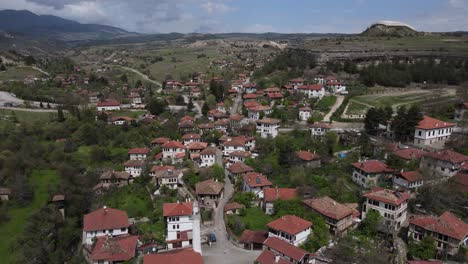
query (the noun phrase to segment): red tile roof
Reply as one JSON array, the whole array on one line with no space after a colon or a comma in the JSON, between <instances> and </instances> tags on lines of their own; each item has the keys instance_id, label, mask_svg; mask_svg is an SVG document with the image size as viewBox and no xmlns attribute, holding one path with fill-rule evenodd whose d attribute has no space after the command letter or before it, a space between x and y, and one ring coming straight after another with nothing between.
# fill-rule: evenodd
<instances>
[{"instance_id":1,"label":"red tile roof","mask_svg":"<svg viewBox=\"0 0 468 264\"><path fill-rule=\"evenodd\" d=\"M130 260L135 257L138 236L127 236L109 237L98 237L96 243L91 254L91 258L94 262L105 261L117 262Z\"/></svg>"},{"instance_id":2,"label":"red tile roof","mask_svg":"<svg viewBox=\"0 0 468 264\"><path fill-rule=\"evenodd\" d=\"M144 161L142 160L129 160L124 163L125 168L126 167L142 167L144 163Z\"/></svg>"},{"instance_id":3,"label":"red tile roof","mask_svg":"<svg viewBox=\"0 0 468 264\"><path fill-rule=\"evenodd\" d=\"M304 200L303 203L321 214L336 220L340 220L348 216L353 214L353 210L346 206L337 202L331 198L327 196L313 199Z\"/></svg>"},{"instance_id":4,"label":"red tile roof","mask_svg":"<svg viewBox=\"0 0 468 264\"><path fill-rule=\"evenodd\" d=\"M177 203L164 203L163 206L163 215L164 217L177 216L192 215L192 211L193 205L192 207L192 202L179 202Z\"/></svg>"},{"instance_id":5,"label":"red tile roof","mask_svg":"<svg viewBox=\"0 0 468 264\"><path fill-rule=\"evenodd\" d=\"M261 104L255 101L247 101L243 103L245 108L249 109L257 106L261 106Z\"/></svg>"},{"instance_id":6,"label":"red tile roof","mask_svg":"<svg viewBox=\"0 0 468 264\"><path fill-rule=\"evenodd\" d=\"M178 141L169 141L165 143L164 143L162 147L165 148L173 148L186 149L185 145L182 143Z\"/></svg>"},{"instance_id":7,"label":"red tile roof","mask_svg":"<svg viewBox=\"0 0 468 264\"><path fill-rule=\"evenodd\" d=\"M453 164L459 164L468 161L468 156L466 156L460 153L450 150L443 150L445 151L433 152L428 152L423 154L424 157L430 157L434 159L445 161L449 162Z\"/></svg>"},{"instance_id":8,"label":"red tile roof","mask_svg":"<svg viewBox=\"0 0 468 264\"><path fill-rule=\"evenodd\" d=\"M266 231L254 231L246 229L243 232L239 238L239 242L242 243L246 243L251 244L249 243L263 244L264 242L268 237L268 232Z\"/></svg>"},{"instance_id":9,"label":"red tile roof","mask_svg":"<svg viewBox=\"0 0 468 264\"><path fill-rule=\"evenodd\" d=\"M379 201L390 204L395 205L399 205L406 201L411 197L408 193L404 193L377 187L375 187L370 191L366 192L363 196L373 200Z\"/></svg>"},{"instance_id":10,"label":"red tile roof","mask_svg":"<svg viewBox=\"0 0 468 264\"><path fill-rule=\"evenodd\" d=\"M238 114L234 114L230 116L229 119L233 121L240 121L245 118L243 115Z\"/></svg>"},{"instance_id":11,"label":"red tile roof","mask_svg":"<svg viewBox=\"0 0 468 264\"><path fill-rule=\"evenodd\" d=\"M312 222L308 221L296 216L292 215L285 215L267 224L268 227L272 229L277 230L293 235L295 235L299 233L312 226Z\"/></svg>"},{"instance_id":12,"label":"red tile roof","mask_svg":"<svg viewBox=\"0 0 468 264\"><path fill-rule=\"evenodd\" d=\"M298 197L297 193L297 189L293 188L279 188L275 187L277 188L269 188L264 190L264 198L265 202L272 202L278 200L290 200Z\"/></svg>"},{"instance_id":13,"label":"red tile roof","mask_svg":"<svg viewBox=\"0 0 468 264\"><path fill-rule=\"evenodd\" d=\"M298 158L304 161L311 161L320 159L320 156L318 154L312 153L308 151L297 151L296 154Z\"/></svg>"},{"instance_id":14,"label":"red tile roof","mask_svg":"<svg viewBox=\"0 0 468 264\"><path fill-rule=\"evenodd\" d=\"M296 261L300 261L305 257L310 254L310 253L300 248L290 244L276 237L269 237L264 243L264 245L278 252L287 256Z\"/></svg>"},{"instance_id":15,"label":"red tile roof","mask_svg":"<svg viewBox=\"0 0 468 264\"><path fill-rule=\"evenodd\" d=\"M254 169L247 165L242 162L237 162L233 164L227 169L232 173L235 174L241 173L245 173L249 172L254 171Z\"/></svg>"},{"instance_id":16,"label":"red tile roof","mask_svg":"<svg viewBox=\"0 0 468 264\"><path fill-rule=\"evenodd\" d=\"M242 204L235 202L231 202L233 203L229 203L224 206L224 212L240 209L244 208L246 207Z\"/></svg>"},{"instance_id":17,"label":"red tile roof","mask_svg":"<svg viewBox=\"0 0 468 264\"><path fill-rule=\"evenodd\" d=\"M293 264L293 262L291 262L280 256L278 256L279 258L277 261L276 256L273 252L272 252L268 250L264 250L257 258L255 262L255 263L262 264Z\"/></svg>"},{"instance_id":18,"label":"red tile roof","mask_svg":"<svg viewBox=\"0 0 468 264\"><path fill-rule=\"evenodd\" d=\"M196 194L199 195L218 195L223 191L224 187L224 183L216 181L212 179L196 183L195 190L196 188Z\"/></svg>"},{"instance_id":19,"label":"red tile roof","mask_svg":"<svg viewBox=\"0 0 468 264\"><path fill-rule=\"evenodd\" d=\"M257 120L257 123L264 124L280 124L281 122L281 120L272 118L264 118L260 120Z\"/></svg>"},{"instance_id":20,"label":"red tile roof","mask_svg":"<svg viewBox=\"0 0 468 264\"><path fill-rule=\"evenodd\" d=\"M302 85L297 88L301 90L306 90L319 91L325 88L321 85L319 84L313 84L309 85Z\"/></svg>"},{"instance_id":21,"label":"red tile roof","mask_svg":"<svg viewBox=\"0 0 468 264\"><path fill-rule=\"evenodd\" d=\"M393 152L393 155L395 155L403 159L408 160L412 160L419 159L424 155L422 154L427 153L424 150L416 148L407 148L403 149L400 149Z\"/></svg>"},{"instance_id":22,"label":"red tile roof","mask_svg":"<svg viewBox=\"0 0 468 264\"><path fill-rule=\"evenodd\" d=\"M262 174L255 172L248 172L250 173L246 173L243 177L244 183L248 185L250 188L263 187L272 186L272 183Z\"/></svg>"},{"instance_id":23,"label":"red tile roof","mask_svg":"<svg viewBox=\"0 0 468 264\"><path fill-rule=\"evenodd\" d=\"M151 143L154 144L162 145L163 144L169 141L170 141L170 139L165 137L162 137L154 139Z\"/></svg>"},{"instance_id":24,"label":"red tile roof","mask_svg":"<svg viewBox=\"0 0 468 264\"><path fill-rule=\"evenodd\" d=\"M217 149L213 147L208 147L206 148L200 152L200 155L215 155L217 151Z\"/></svg>"},{"instance_id":25,"label":"red tile roof","mask_svg":"<svg viewBox=\"0 0 468 264\"><path fill-rule=\"evenodd\" d=\"M398 173L397 176L402 178L409 182L413 182L422 180L423 178L422 174L418 171L403 171L405 172Z\"/></svg>"},{"instance_id":26,"label":"red tile roof","mask_svg":"<svg viewBox=\"0 0 468 264\"><path fill-rule=\"evenodd\" d=\"M331 129L332 127L333 126L329 123L321 122L316 122L311 125L310 126L310 127L315 128L320 128Z\"/></svg>"},{"instance_id":27,"label":"red tile roof","mask_svg":"<svg viewBox=\"0 0 468 264\"><path fill-rule=\"evenodd\" d=\"M256 99L258 96L255 94L251 93L249 94L245 94L243 97L243 99Z\"/></svg>"},{"instance_id":28,"label":"red tile roof","mask_svg":"<svg viewBox=\"0 0 468 264\"><path fill-rule=\"evenodd\" d=\"M208 144L209 143L203 142L191 142L190 144L189 142L188 149L191 150L202 150L206 148L207 148Z\"/></svg>"},{"instance_id":29,"label":"red tile roof","mask_svg":"<svg viewBox=\"0 0 468 264\"><path fill-rule=\"evenodd\" d=\"M251 107L248 107L248 110L251 111L258 111L256 112L263 111L268 111L273 109L269 106L263 105L255 105Z\"/></svg>"},{"instance_id":30,"label":"red tile roof","mask_svg":"<svg viewBox=\"0 0 468 264\"><path fill-rule=\"evenodd\" d=\"M128 151L128 154L148 154L150 151L150 149L148 148L133 148Z\"/></svg>"},{"instance_id":31,"label":"red tile roof","mask_svg":"<svg viewBox=\"0 0 468 264\"><path fill-rule=\"evenodd\" d=\"M410 224L418 226L430 231L446 235L450 237L454 238L458 240L463 240L468 234L468 224L464 222L449 212L444 212L440 217L428 216L415 216L409 220Z\"/></svg>"},{"instance_id":32,"label":"red tile roof","mask_svg":"<svg viewBox=\"0 0 468 264\"><path fill-rule=\"evenodd\" d=\"M151 172L165 171L172 170L172 171L176 169L175 168L174 166L153 166L150 171Z\"/></svg>"},{"instance_id":33,"label":"red tile roof","mask_svg":"<svg viewBox=\"0 0 468 264\"><path fill-rule=\"evenodd\" d=\"M298 109L300 110L298 111L306 112L310 112L313 110L309 107L303 107Z\"/></svg>"},{"instance_id":34,"label":"red tile roof","mask_svg":"<svg viewBox=\"0 0 468 264\"><path fill-rule=\"evenodd\" d=\"M454 125L456 124L443 121L424 115L422 120L420 121L416 127L416 128L421 129L428 130L433 129L446 128L456 126Z\"/></svg>"},{"instance_id":35,"label":"red tile roof","mask_svg":"<svg viewBox=\"0 0 468 264\"><path fill-rule=\"evenodd\" d=\"M271 99L280 99L284 97L280 92L275 92L273 93L268 93L267 96Z\"/></svg>"},{"instance_id":36,"label":"red tile roof","mask_svg":"<svg viewBox=\"0 0 468 264\"><path fill-rule=\"evenodd\" d=\"M116 106L120 106L120 103L116 101L106 101L104 102L98 102L97 105L99 107L105 107Z\"/></svg>"},{"instance_id":37,"label":"red tile roof","mask_svg":"<svg viewBox=\"0 0 468 264\"><path fill-rule=\"evenodd\" d=\"M304 79L302 78L295 78L288 81L291 82L300 82L298 83L304 82Z\"/></svg>"},{"instance_id":38,"label":"red tile roof","mask_svg":"<svg viewBox=\"0 0 468 264\"><path fill-rule=\"evenodd\" d=\"M366 160L368 161L356 162L352 164L354 167L359 169L367 173L375 173L392 172L393 170L387 166L387 164L378 160Z\"/></svg>"},{"instance_id":39,"label":"red tile roof","mask_svg":"<svg viewBox=\"0 0 468 264\"><path fill-rule=\"evenodd\" d=\"M230 156L237 157L241 157L246 158L251 156L252 155L250 151L233 151L228 155Z\"/></svg>"},{"instance_id":40,"label":"red tile roof","mask_svg":"<svg viewBox=\"0 0 468 264\"><path fill-rule=\"evenodd\" d=\"M103 230L115 229L126 228L130 226L127 213L124 211L111 208L101 208L88 214L84 215L83 224L83 229L85 232Z\"/></svg>"},{"instance_id":41,"label":"red tile roof","mask_svg":"<svg viewBox=\"0 0 468 264\"><path fill-rule=\"evenodd\" d=\"M193 139L201 139L201 135L200 134L190 133L188 134L186 134L182 136L183 141L184 140Z\"/></svg>"},{"instance_id":42,"label":"red tile roof","mask_svg":"<svg viewBox=\"0 0 468 264\"><path fill-rule=\"evenodd\" d=\"M174 250L156 254L150 254L144 255L143 263L146 264L185 264L189 263L194 264L203 264L204 262L202 257L200 253L196 252L192 249L185 249L181 250Z\"/></svg>"}]
</instances>

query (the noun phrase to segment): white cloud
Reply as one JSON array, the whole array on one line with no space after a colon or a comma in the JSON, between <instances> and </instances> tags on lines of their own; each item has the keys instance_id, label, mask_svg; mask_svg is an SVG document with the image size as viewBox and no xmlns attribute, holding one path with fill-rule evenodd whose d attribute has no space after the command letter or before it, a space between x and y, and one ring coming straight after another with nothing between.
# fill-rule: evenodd
<instances>
[{"instance_id":1,"label":"white cloud","mask_svg":"<svg viewBox=\"0 0 468 264\"><path fill-rule=\"evenodd\" d=\"M242 32L254 33L258 33L273 32L275 31L273 26L268 24L253 24L243 29Z\"/></svg>"},{"instance_id":2,"label":"white cloud","mask_svg":"<svg viewBox=\"0 0 468 264\"><path fill-rule=\"evenodd\" d=\"M202 2L201 6L207 13L212 14L218 14L225 13L227 12L236 10L236 8L227 5L227 4L220 2L208 1L203 3Z\"/></svg>"}]
</instances>

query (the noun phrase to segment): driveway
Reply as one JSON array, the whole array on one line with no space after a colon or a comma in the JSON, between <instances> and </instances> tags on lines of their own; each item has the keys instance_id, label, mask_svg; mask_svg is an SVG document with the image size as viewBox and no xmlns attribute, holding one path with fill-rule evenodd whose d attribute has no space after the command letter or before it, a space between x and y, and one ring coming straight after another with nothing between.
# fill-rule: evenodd
<instances>
[{"instance_id":1,"label":"driveway","mask_svg":"<svg viewBox=\"0 0 468 264\"><path fill-rule=\"evenodd\" d=\"M324 122L329 122L331 118L331 117L336 110L340 107L343 102L346 96L340 95L336 97L338 98L337 99L334 105L332 106L331 110L327 113L323 119Z\"/></svg>"},{"instance_id":2,"label":"driveway","mask_svg":"<svg viewBox=\"0 0 468 264\"><path fill-rule=\"evenodd\" d=\"M224 213L223 209L234 193L234 188L226 173L224 192L224 196L220 201L218 206L215 210L214 222L214 226L212 230L210 230L216 234L217 241L210 246L206 245L202 247L202 253L205 264L217 264L221 263L230 264L250 264L254 262L256 258L260 255L261 251L249 251L235 246L228 240L228 236L224 219ZM217 158L217 163L222 165L221 153L218 149Z\"/></svg>"}]
</instances>

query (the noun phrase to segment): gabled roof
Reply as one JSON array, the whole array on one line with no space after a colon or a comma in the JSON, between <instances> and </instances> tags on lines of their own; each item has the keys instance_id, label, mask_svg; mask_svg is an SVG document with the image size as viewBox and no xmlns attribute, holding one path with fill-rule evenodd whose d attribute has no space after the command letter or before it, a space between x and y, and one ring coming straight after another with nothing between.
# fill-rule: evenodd
<instances>
[{"instance_id":1,"label":"gabled roof","mask_svg":"<svg viewBox=\"0 0 468 264\"><path fill-rule=\"evenodd\" d=\"M129 160L124 163L125 168L126 167L142 167L144 163L144 161L142 160Z\"/></svg>"},{"instance_id":2,"label":"gabled roof","mask_svg":"<svg viewBox=\"0 0 468 264\"><path fill-rule=\"evenodd\" d=\"M200 155L215 155L217 151L217 149L213 147L208 147L204 149L200 152Z\"/></svg>"},{"instance_id":3,"label":"gabled roof","mask_svg":"<svg viewBox=\"0 0 468 264\"><path fill-rule=\"evenodd\" d=\"M173 148L186 149L185 145L182 143L178 141L169 141L165 143L164 143L162 147L165 148Z\"/></svg>"},{"instance_id":4,"label":"gabled roof","mask_svg":"<svg viewBox=\"0 0 468 264\"><path fill-rule=\"evenodd\" d=\"M98 102L97 105L99 107L107 107L116 106L120 106L120 103L116 101L106 101L104 102Z\"/></svg>"},{"instance_id":5,"label":"gabled roof","mask_svg":"<svg viewBox=\"0 0 468 264\"><path fill-rule=\"evenodd\" d=\"M367 173L379 173L390 172L394 171L385 164L385 163L378 160L366 160L368 161L356 162L352 164L354 167L359 169Z\"/></svg>"},{"instance_id":6,"label":"gabled roof","mask_svg":"<svg viewBox=\"0 0 468 264\"><path fill-rule=\"evenodd\" d=\"M409 182L413 182L422 180L423 178L422 174L418 171L403 171L405 172L401 172L396 175L398 177L400 177L404 179Z\"/></svg>"},{"instance_id":7,"label":"gabled roof","mask_svg":"<svg viewBox=\"0 0 468 264\"><path fill-rule=\"evenodd\" d=\"M266 231L254 231L246 229L245 229L239 238L239 242L244 243L249 243L263 244L264 242L268 237L268 232Z\"/></svg>"},{"instance_id":8,"label":"gabled roof","mask_svg":"<svg viewBox=\"0 0 468 264\"><path fill-rule=\"evenodd\" d=\"M456 125L453 123L451 123L443 121L424 115L422 120L419 122L417 126L414 126L417 128L426 130L444 128L453 127Z\"/></svg>"},{"instance_id":9,"label":"gabled roof","mask_svg":"<svg viewBox=\"0 0 468 264\"><path fill-rule=\"evenodd\" d=\"M235 202L231 202L233 203L229 203L224 206L224 212L240 209L244 208L246 207L242 204Z\"/></svg>"},{"instance_id":10,"label":"gabled roof","mask_svg":"<svg viewBox=\"0 0 468 264\"><path fill-rule=\"evenodd\" d=\"M133 148L128 151L128 154L148 154L150 151L150 149L148 148Z\"/></svg>"},{"instance_id":11,"label":"gabled roof","mask_svg":"<svg viewBox=\"0 0 468 264\"><path fill-rule=\"evenodd\" d=\"M297 150L296 155L300 160L305 161L311 161L320 159L320 155L307 151L298 151Z\"/></svg>"},{"instance_id":12,"label":"gabled roof","mask_svg":"<svg viewBox=\"0 0 468 264\"><path fill-rule=\"evenodd\" d=\"M408 160L412 160L419 159L424 155L422 154L427 153L424 150L416 148L406 148L404 149L400 149L393 152L392 154L397 156L403 159Z\"/></svg>"},{"instance_id":13,"label":"gabled roof","mask_svg":"<svg viewBox=\"0 0 468 264\"><path fill-rule=\"evenodd\" d=\"M245 94L243 97L243 99L256 99L258 96L256 94L252 93L248 94Z\"/></svg>"},{"instance_id":14,"label":"gabled roof","mask_svg":"<svg viewBox=\"0 0 468 264\"><path fill-rule=\"evenodd\" d=\"M264 190L264 198L265 202L272 202L278 200L290 200L298 197L297 193L297 189L293 188L279 188L275 187L277 188L268 188Z\"/></svg>"},{"instance_id":15,"label":"gabled roof","mask_svg":"<svg viewBox=\"0 0 468 264\"><path fill-rule=\"evenodd\" d=\"M411 197L408 193L404 193L396 191L385 189L377 187L374 187L373 189L365 193L363 196L368 198L374 200L394 205L399 205L406 201Z\"/></svg>"},{"instance_id":16,"label":"gabled roof","mask_svg":"<svg viewBox=\"0 0 468 264\"><path fill-rule=\"evenodd\" d=\"M321 214L336 220L340 220L348 216L353 214L353 210L346 206L337 202L331 198L327 196L321 197L312 199L304 200L303 203Z\"/></svg>"},{"instance_id":17,"label":"gabled roof","mask_svg":"<svg viewBox=\"0 0 468 264\"><path fill-rule=\"evenodd\" d=\"M184 264L188 263L195 264L203 264L204 262L202 257L200 253L196 252L192 249L183 249L181 250L175 250L167 251L162 253L154 254L150 254L144 255L143 264Z\"/></svg>"},{"instance_id":18,"label":"gabled roof","mask_svg":"<svg viewBox=\"0 0 468 264\"><path fill-rule=\"evenodd\" d=\"M302 78L296 78L289 80L289 82L302 82L306 81Z\"/></svg>"},{"instance_id":19,"label":"gabled roof","mask_svg":"<svg viewBox=\"0 0 468 264\"><path fill-rule=\"evenodd\" d=\"M184 134L182 137L183 140L196 139L201 139L201 135L200 134L192 133L187 133L189 134Z\"/></svg>"},{"instance_id":20,"label":"gabled roof","mask_svg":"<svg viewBox=\"0 0 468 264\"><path fill-rule=\"evenodd\" d=\"M175 203L164 203L163 206L163 216L166 217L177 216L181 216L192 215L192 211L193 207L192 202L177 202Z\"/></svg>"},{"instance_id":21,"label":"gabled roof","mask_svg":"<svg viewBox=\"0 0 468 264\"><path fill-rule=\"evenodd\" d=\"M269 106L263 105L255 105L247 108L249 109L247 110L252 111L258 111L256 112L263 111L269 111L273 109Z\"/></svg>"},{"instance_id":22,"label":"gabled roof","mask_svg":"<svg viewBox=\"0 0 468 264\"><path fill-rule=\"evenodd\" d=\"M281 122L281 120L272 118L264 118L260 120L257 120L257 123L264 124L280 124Z\"/></svg>"},{"instance_id":23,"label":"gabled roof","mask_svg":"<svg viewBox=\"0 0 468 264\"><path fill-rule=\"evenodd\" d=\"M216 181L212 179L196 183L195 190L196 188L196 194L199 195L218 195L223 191L224 187L224 183Z\"/></svg>"},{"instance_id":24,"label":"gabled roof","mask_svg":"<svg viewBox=\"0 0 468 264\"><path fill-rule=\"evenodd\" d=\"M323 122L316 122L309 126L312 128L318 128L331 129L332 127L333 126L329 123Z\"/></svg>"},{"instance_id":25,"label":"gabled roof","mask_svg":"<svg viewBox=\"0 0 468 264\"><path fill-rule=\"evenodd\" d=\"M175 169L175 167L173 166L166 166L160 165L162 166L156 166L156 165L152 167L150 171L151 172L166 171L170 170L174 171Z\"/></svg>"},{"instance_id":26,"label":"gabled roof","mask_svg":"<svg viewBox=\"0 0 468 264\"><path fill-rule=\"evenodd\" d=\"M423 154L424 157L428 157L439 160L449 162L453 164L459 164L464 162L468 162L468 156L462 154L451 150L442 150L444 151L434 152L428 152Z\"/></svg>"},{"instance_id":27,"label":"gabled roof","mask_svg":"<svg viewBox=\"0 0 468 264\"><path fill-rule=\"evenodd\" d=\"M243 177L244 183L248 185L251 188L259 187L263 187L272 186L272 183L262 174L255 172L247 172Z\"/></svg>"},{"instance_id":28,"label":"gabled roof","mask_svg":"<svg viewBox=\"0 0 468 264\"><path fill-rule=\"evenodd\" d=\"M430 231L446 235L450 237L454 238L458 240L463 240L468 234L468 224L464 222L451 213L447 211L438 217L430 216L415 216L409 220L410 224L416 225Z\"/></svg>"},{"instance_id":29,"label":"gabled roof","mask_svg":"<svg viewBox=\"0 0 468 264\"><path fill-rule=\"evenodd\" d=\"M247 165L242 162L237 162L233 164L227 169L232 173L235 174L241 173L245 173L249 172L254 171L254 169Z\"/></svg>"},{"instance_id":30,"label":"gabled roof","mask_svg":"<svg viewBox=\"0 0 468 264\"><path fill-rule=\"evenodd\" d=\"M110 208L100 208L88 214L84 215L83 222L83 231L87 232L92 231L104 230L115 229L126 228L130 226L130 224L128 220L128 216L126 212L121 210Z\"/></svg>"},{"instance_id":31,"label":"gabled roof","mask_svg":"<svg viewBox=\"0 0 468 264\"><path fill-rule=\"evenodd\" d=\"M130 260L134 258L136 253L136 249L138 238L138 236L125 236L109 237L106 236L102 237L98 237L95 245L92 251L91 255L91 259L95 262L101 261L106 261L117 262Z\"/></svg>"},{"instance_id":32,"label":"gabled roof","mask_svg":"<svg viewBox=\"0 0 468 264\"><path fill-rule=\"evenodd\" d=\"M293 262L291 262L285 259L284 257L278 256L278 260L277 257L273 252L272 252L268 250L264 250L257 258L255 262L255 263L262 264L293 264Z\"/></svg>"},{"instance_id":33,"label":"gabled roof","mask_svg":"<svg viewBox=\"0 0 468 264\"><path fill-rule=\"evenodd\" d=\"M300 248L290 244L276 237L269 237L264 243L264 245L286 256L287 256L296 261L300 261L305 257L310 254L310 253Z\"/></svg>"},{"instance_id":34,"label":"gabled roof","mask_svg":"<svg viewBox=\"0 0 468 264\"><path fill-rule=\"evenodd\" d=\"M249 151L233 151L228 155L231 156L236 157L240 157L247 158L251 156L253 154Z\"/></svg>"},{"instance_id":35,"label":"gabled roof","mask_svg":"<svg viewBox=\"0 0 468 264\"><path fill-rule=\"evenodd\" d=\"M232 114L229 118L230 120L235 121L240 121L245 118L243 115L237 114Z\"/></svg>"},{"instance_id":36,"label":"gabled roof","mask_svg":"<svg viewBox=\"0 0 468 264\"><path fill-rule=\"evenodd\" d=\"M209 143L203 142L191 142L190 144L189 142L188 149L191 150L202 150L206 148L207 148L208 144Z\"/></svg>"},{"instance_id":37,"label":"gabled roof","mask_svg":"<svg viewBox=\"0 0 468 264\"><path fill-rule=\"evenodd\" d=\"M285 215L267 224L268 227L272 229L280 231L293 235L295 235L299 233L312 226L312 222L308 221L296 216L292 215Z\"/></svg>"}]
</instances>

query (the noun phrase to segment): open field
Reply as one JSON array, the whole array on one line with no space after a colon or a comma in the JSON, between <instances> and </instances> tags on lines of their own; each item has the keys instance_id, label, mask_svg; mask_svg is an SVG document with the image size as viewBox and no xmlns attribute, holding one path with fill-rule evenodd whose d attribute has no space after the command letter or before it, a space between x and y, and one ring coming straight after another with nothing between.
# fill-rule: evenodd
<instances>
[{"instance_id":1,"label":"open field","mask_svg":"<svg viewBox=\"0 0 468 264\"><path fill-rule=\"evenodd\" d=\"M2 263L9 263L13 260L11 258L13 252L8 248L14 241L24 230L28 218L46 204L49 197L49 189L58 185L59 178L56 172L51 170L34 170L29 178L29 182L34 192L34 198L30 205L25 207L17 208L14 205L8 212L10 219L9 221L0 225L0 237L2 238L0 241L0 258L3 260Z\"/></svg>"},{"instance_id":2,"label":"open field","mask_svg":"<svg viewBox=\"0 0 468 264\"><path fill-rule=\"evenodd\" d=\"M30 67L8 67L6 71L2 72L0 72L0 81L13 80L23 80L25 77L30 76L40 78L45 76L44 74Z\"/></svg>"},{"instance_id":3,"label":"open field","mask_svg":"<svg viewBox=\"0 0 468 264\"><path fill-rule=\"evenodd\" d=\"M240 220L244 225L245 229L256 230L266 230L267 228L266 224L273 220L273 217L266 215L261 208L255 207L251 207L253 208L247 208L245 209L245 213L241 215L239 215ZM228 218L228 225L233 226L235 225L235 217L238 217L233 215L229 215ZM235 235L239 235L241 234L237 234Z\"/></svg>"},{"instance_id":4,"label":"open field","mask_svg":"<svg viewBox=\"0 0 468 264\"><path fill-rule=\"evenodd\" d=\"M21 123L46 122L48 122L53 118L55 118L57 114L52 112L32 112L16 110L12 110L0 109L0 118L5 116L6 120L8 120L13 121L15 118Z\"/></svg>"},{"instance_id":5,"label":"open field","mask_svg":"<svg viewBox=\"0 0 468 264\"><path fill-rule=\"evenodd\" d=\"M114 117L121 116L126 116L134 118L136 118L146 113L146 111L136 111L120 110L121 111L116 111L112 113L112 116L116 116Z\"/></svg>"}]
</instances>

